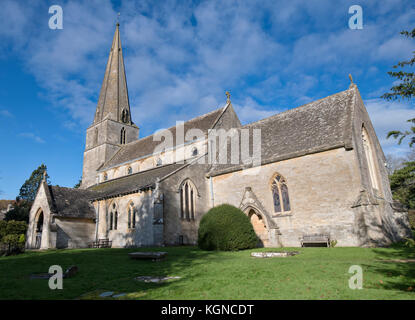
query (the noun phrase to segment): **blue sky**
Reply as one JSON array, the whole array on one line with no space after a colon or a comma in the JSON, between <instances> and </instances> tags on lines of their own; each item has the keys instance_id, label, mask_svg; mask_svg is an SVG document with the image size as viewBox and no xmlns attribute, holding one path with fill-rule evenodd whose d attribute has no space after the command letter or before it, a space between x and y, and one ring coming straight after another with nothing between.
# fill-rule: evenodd
<instances>
[{"instance_id":1,"label":"blue sky","mask_svg":"<svg viewBox=\"0 0 415 320\"><path fill-rule=\"evenodd\" d=\"M385 140L387 130L408 128L405 120L415 116L415 108L409 101L387 102L378 98L393 85L393 80L385 73L398 61L409 58L415 49L415 42L404 38L398 32L415 27L415 1L342 1L305 1L246 0L234 1L118 1L100 0L78 1L26 1L2 0L0 15L0 133L1 150L0 165L0 198L14 199L22 184L42 162L47 165L52 184L72 187L81 177L86 128L91 124L114 31L117 12L121 12L120 27L133 120L140 128L141 138L160 128L174 125L176 120L186 120L222 106L226 100L225 91L231 91L233 104L243 123L254 121L346 89L349 84L348 73L352 74L364 100L384 150L385 154L404 155L408 150L407 144L397 147L395 140ZM63 30L52 30L48 28L49 6L57 4L63 7ZM348 29L349 7L355 3L363 7L363 30Z\"/></svg>"}]
</instances>

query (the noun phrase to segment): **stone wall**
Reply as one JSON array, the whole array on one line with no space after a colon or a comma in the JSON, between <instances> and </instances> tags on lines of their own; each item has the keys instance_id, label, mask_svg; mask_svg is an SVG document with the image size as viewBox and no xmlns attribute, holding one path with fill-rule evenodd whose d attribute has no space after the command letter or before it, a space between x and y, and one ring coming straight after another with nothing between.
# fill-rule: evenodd
<instances>
[{"instance_id":1,"label":"stone wall","mask_svg":"<svg viewBox=\"0 0 415 320\"><path fill-rule=\"evenodd\" d=\"M94 241L95 229L95 224L93 220L87 219L75 219L71 218L55 217L56 229L56 248L85 248Z\"/></svg>"},{"instance_id":2,"label":"stone wall","mask_svg":"<svg viewBox=\"0 0 415 320\"><path fill-rule=\"evenodd\" d=\"M351 207L359 193L360 183L356 157L354 152L340 148L265 165L260 168L254 168L213 177L214 205L228 203L240 208L248 186L266 212L260 212L261 216L270 217L270 234L268 246L300 246L300 238L303 234L320 233L326 233L338 241L338 246L358 246L358 240L355 230L354 212ZM280 174L286 179L291 207L291 211L278 214L274 213L273 199L271 189L272 180L276 173Z\"/></svg>"},{"instance_id":3,"label":"stone wall","mask_svg":"<svg viewBox=\"0 0 415 320\"><path fill-rule=\"evenodd\" d=\"M98 233L98 239L107 238L112 241L112 247L125 247L150 246L155 244L153 231L154 215L154 209L152 191L147 191L119 197L113 199L101 200L94 203L96 210L99 210ZM128 207L131 202L134 204L134 207L137 212L136 219L136 229L128 228ZM110 211L113 205L115 203L118 216L117 230L109 230L109 223Z\"/></svg>"},{"instance_id":4,"label":"stone wall","mask_svg":"<svg viewBox=\"0 0 415 320\"><path fill-rule=\"evenodd\" d=\"M124 124L111 120L104 120L92 126L87 129L85 149L83 163L82 188L86 188L97 183L97 169L114 155L120 148L120 143L121 129L124 128L126 132L126 143L127 143L137 140L139 132L139 129L135 126Z\"/></svg>"},{"instance_id":5,"label":"stone wall","mask_svg":"<svg viewBox=\"0 0 415 320\"><path fill-rule=\"evenodd\" d=\"M356 213L357 230L359 230L361 240L359 245L370 246L388 245L389 243L399 241L406 237L412 237L407 214L394 208L386 164L385 157L369 116L357 89L355 89L356 97L355 95L356 102L354 111L352 124L353 130L353 148L356 155L360 181L360 194L354 206ZM369 136L373 151L375 161L376 173L376 177L379 184L379 189L374 189L370 179L368 164L363 146L362 133L362 127L364 127Z\"/></svg>"},{"instance_id":6,"label":"stone wall","mask_svg":"<svg viewBox=\"0 0 415 320\"><path fill-rule=\"evenodd\" d=\"M164 240L166 245L176 245L180 244L180 236L183 236L183 244L196 244L197 240L197 233L200 220L204 214L209 210L209 194L208 181L203 174L206 172L206 165L196 163L183 169L161 182L161 187L164 197ZM180 215L181 211L180 198L180 187L186 179L191 179L197 190L197 194L195 202L195 220L181 219Z\"/></svg>"}]
</instances>

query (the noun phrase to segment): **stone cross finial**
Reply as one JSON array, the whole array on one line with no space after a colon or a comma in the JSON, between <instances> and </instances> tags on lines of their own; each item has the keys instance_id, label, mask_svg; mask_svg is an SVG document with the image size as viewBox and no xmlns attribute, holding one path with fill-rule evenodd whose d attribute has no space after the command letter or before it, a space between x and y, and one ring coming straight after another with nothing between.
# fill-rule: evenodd
<instances>
[{"instance_id":1,"label":"stone cross finial","mask_svg":"<svg viewBox=\"0 0 415 320\"><path fill-rule=\"evenodd\" d=\"M352 85L353 83L353 79L351 74L349 74L349 78Z\"/></svg>"},{"instance_id":2,"label":"stone cross finial","mask_svg":"<svg viewBox=\"0 0 415 320\"><path fill-rule=\"evenodd\" d=\"M43 177L42 181L46 181L46 178L47 172L45 169L43 173Z\"/></svg>"},{"instance_id":3,"label":"stone cross finial","mask_svg":"<svg viewBox=\"0 0 415 320\"><path fill-rule=\"evenodd\" d=\"M227 97L227 101L229 104L230 100L230 93L231 92L227 91L225 93Z\"/></svg>"}]
</instances>

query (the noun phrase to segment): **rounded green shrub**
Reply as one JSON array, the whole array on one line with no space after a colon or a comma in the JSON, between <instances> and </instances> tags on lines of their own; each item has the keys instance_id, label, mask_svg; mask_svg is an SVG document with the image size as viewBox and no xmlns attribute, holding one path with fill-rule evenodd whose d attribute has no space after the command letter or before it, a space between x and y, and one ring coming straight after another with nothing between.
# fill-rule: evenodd
<instances>
[{"instance_id":1,"label":"rounded green shrub","mask_svg":"<svg viewBox=\"0 0 415 320\"><path fill-rule=\"evenodd\" d=\"M259 240L255 233L249 218L239 209L231 205L223 204L210 209L203 217L200 222L198 233L198 247L204 250L217 250L230 251L254 248L257 246Z\"/></svg>"}]
</instances>

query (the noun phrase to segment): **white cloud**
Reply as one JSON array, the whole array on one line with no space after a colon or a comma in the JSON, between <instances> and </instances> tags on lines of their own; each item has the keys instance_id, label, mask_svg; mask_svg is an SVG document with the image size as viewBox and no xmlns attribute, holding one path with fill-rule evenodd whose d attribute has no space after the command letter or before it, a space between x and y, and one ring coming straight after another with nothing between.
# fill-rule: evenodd
<instances>
[{"instance_id":1,"label":"white cloud","mask_svg":"<svg viewBox=\"0 0 415 320\"><path fill-rule=\"evenodd\" d=\"M408 138L404 140L401 145L398 145L396 140L392 138L386 139L387 134L389 131L396 130L404 131L410 129L410 124L407 120L415 117L415 109L410 104L401 102L390 102L379 99L369 99L364 101L379 140L381 144L385 154L391 153L402 156L409 151L408 142Z\"/></svg>"},{"instance_id":2,"label":"white cloud","mask_svg":"<svg viewBox=\"0 0 415 320\"><path fill-rule=\"evenodd\" d=\"M8 118L12 118L15 116L7 110L3 109L1 109L0 112L0 116Z\"/></svg>"},{"instance_id":3,"label":"white cloud","mask_svg":"<svg viewBox=\"0 0 415 320\"><path fill-rule=\"evenodd\" d=\"M253 122L269 117L282 111L282 110L272 109L261 106L255 101L251 97L247 97L242 104L233 104L237 114L241 121L242 125Z\"/></svg>"},{"instance_id":4,"label":"white cloud","mask_svg":"<svg viewBox=\"0 0 415 320\"><path fill-rule=\"evenodd\" d=\"M225 99L224 92L228 89L240 104L238 110L243 121L267 116L282 108L294 107L327 95L325 85L333 86L333 80L338 87L345 83L349 72L363 74L367 71L376 73L373 65L380 61L393 64L408 48L408 41L399 36L399 31L414 22L414 10L410 8L404 12L399 11L393 1L366 4L364 8L373 18L365 20L363 31L352 31L347 28L348 8L350 1L331 1L307 2L296 0L285 2L259 0L255 1L209 1L196 4L179 1L167 1L153 5L149 2L121 2L121 32L133 119L143 129L173 125L176 119L189 119L223 105ZM116 12L109 0L73 1L63 3L64 30L48 30L47 2L21 3L9 0L3 0L0 15L0 36L5 39L0 44L0 48L10 48L16 52L44 90L41 94L58 108L67 112L71 118L65 121L65 127L81 130L92 121L114 30Z\"/></svg>"},{"instance_id":5,"label":"white cloud","mask_svg":"<svg viewBox=\"0 0 415 320\"><path fill-rule=\"evenodd\" d=\"M19 136L21 137L30 139L38 143L42 143L41 144L45 143L45 142L42 138L38 136L33 133L23 132L24 133L20 133Z\"/></svg>"}]
</instances>

